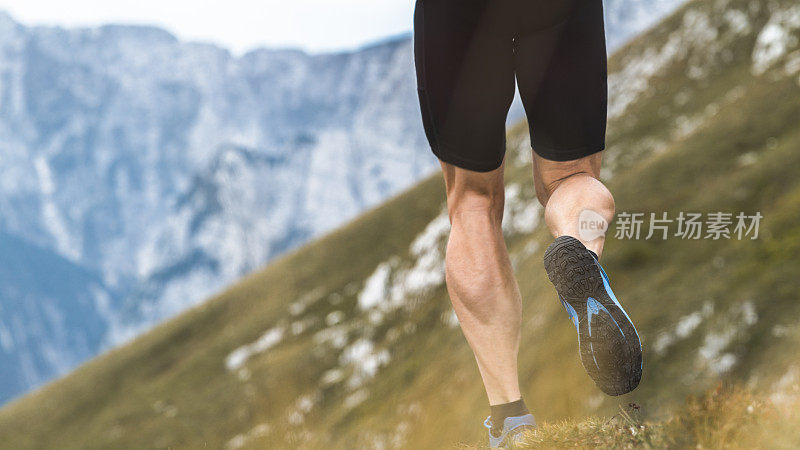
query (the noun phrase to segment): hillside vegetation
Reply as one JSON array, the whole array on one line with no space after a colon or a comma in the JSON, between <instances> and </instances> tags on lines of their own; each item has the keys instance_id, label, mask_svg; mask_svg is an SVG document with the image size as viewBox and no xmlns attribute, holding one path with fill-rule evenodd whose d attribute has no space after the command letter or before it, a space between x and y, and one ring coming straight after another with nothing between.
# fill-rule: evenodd
<instances>
[{"instance_id":1,"label":"hillside vegetation","mask_svg":"<svg viewBox=\"0 0 800 450\"><path fill-rule=\"evenodd\" d=\"M526 126L521 124L509 132L505 234L524 299L523 343L519 362L523 394L543 428L530 437L530 446L662 447L799 446L797 413L800 367L796 350L800 341L800 178L800 8L795 1L693 1L613 56L610 63L610 123L604 175L616 197L618 213L670 214L727 212L763 215L757 239L644 239L616 239L613 224L604 256L605 268L643 338L646 371L639 389L616 399L601 394L585 373L577 358L575 332L544 273L541 256L551 238L543 225L533 190ZM437 174L336 231L285 256L189 312L0 410L0 448L229 448L439 448L476 446L485 437L481 422L489 412L473 357L458 327L444 289L443 250L448 231L441 176Z\"/></svg>"},{"instance_id":2,"label":"hillside vegetation","mask_svg":"<svg viewBox=\"0 0 800 450\"><path fill-rule=\"evenodd\" d=\"M533 432L526 434L518 449L576 448L590 448L594 447L628 449L632 448L739 449L768 448L796 448L800 439L800 412L800 397L795 393L790 399L783 397L778 406L773 400L755 395L745 390L721 384L703 395L690 397L685 406L676 411L669 419L658 421L643 420L640 407L634 403L619 407L619 412L609 417L595 417L565 420L544 424ZM465 445L458 446L463 450L485 448L485 444Z\"/></svg>"}]
</instances>

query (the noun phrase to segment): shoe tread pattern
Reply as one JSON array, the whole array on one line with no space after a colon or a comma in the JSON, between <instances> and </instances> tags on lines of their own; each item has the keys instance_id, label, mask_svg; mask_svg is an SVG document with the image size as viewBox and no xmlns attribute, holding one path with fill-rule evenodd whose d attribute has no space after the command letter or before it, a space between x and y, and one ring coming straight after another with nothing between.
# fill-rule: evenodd
<instances>
[{"instance_id":1,"label":"shoe tread pattern","mask_svg":"<svg viewBox=\"0 0 800 450\"><path fill-rule=\"evenodd\" d=\"M576 239L568 236L558 237L545 252L544 262L548 277L561 297L572 306L578 316L579 352L582 364L597 386L608 395L616 396L630 392L637 387L641 379L642 357L641 344L633 325L605 290L602 275L598 264L582 243ZM602 310L592 318L591 329L588 320L588 301L590 297L600 303L611 315Z\"/></svg>"}]
</instances>

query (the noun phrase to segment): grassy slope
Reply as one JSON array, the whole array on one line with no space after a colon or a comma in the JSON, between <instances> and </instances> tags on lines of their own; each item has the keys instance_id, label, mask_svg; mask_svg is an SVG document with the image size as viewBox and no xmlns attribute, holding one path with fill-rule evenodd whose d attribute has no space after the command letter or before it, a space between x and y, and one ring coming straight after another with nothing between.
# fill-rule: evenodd
<instances>
[{"instance_id":1,"label":"grassy slope","mask_svg":"<svg viewBox=\"0 0 800 450\"><path fill-rule=\"evenodd\" d=\"M405 306L376 321L356 307L358 294L379 263L392 260L392 276L416 261L408 246L441 211L444 202L441 176L435 175L335 232L285 256L197 308L161 326L131 344L92 361L66 377L0 410L0 448L220 448L224 446L338 448L403 444L409 448L433 448L481 439L480 419L487 410L472 356L458 329L445 325L449 309L443 285L406 296ZM620 429L602 419L562 423L563 418L615 414L620 403L636 402L654 440L684 435L694 421L708 421L701 406L683 406L685 397L715 386L720 378L750 385L759 399L768 398L796 361L800 305L797 301L800 240L800 182L795 175L800 164L800 90L796 77L764 75L755 82L749 71L755 36L771 14L765 9L750 11L752 31L726 42L727 57L692 39L681 43L688 53L672 60L649 81L652 95L641 95L622 116L610 121L607 159L619 211L761 212L765 217L758 241L609 241L604 259L607 270L645 340L646 368L641 388L620 400L603 397L587 378L576 356L574 333L542 271L541 255L550 238L541 226L532 233L508 233L507 239L525 301L525 325L520 365L523 389L539 421L551 422L535 440L542 446L575 444L563 440L566 431L579 428L578 438L611 439L623 446ZM340 367L346 380L355 369L342 361L341 348L313 339L326 328L324 320L333 311L343 311L347 343L364 339L389 352L391 361L361 387L348 388L346 382L322 383L323 373ZM614 74L640 60L647 49L660 49L675 30L689 27L683 10L615 55L610 64ZM258 339L267 329L294 323L308 326L246 362L246 371L229 372L223 363L232 350ZM534 201L529 166L516 152L525 145L523 125L511 131L507 182L521 188L522 203ZM695 1L686 9L710 17L724 38L726 30L715 2ZM701 125L692 132L679 133L681 116ZM736 394L722 409L742 405L746 394ZM309 303L305 311L291 315L289 304ZM694 65L706 69L702 77L686 77ZM687 317L699 317L697 329L686 331ZM749 1L733 0L726 9L745 8ZM720 362L736 360L729 370L718 373ZM676 419L661 421L677 410Z\"/></svg>"},{"instance_id":2,"label":"grassy slope","mask_svg":"<svg viewBox=\"0 0 800 450\"><path fill-rule=\"evenodd\" d=\"M777 406L769 400L744 390L720 384L717 388L710 391L701 396L689 398L685 406L675 412L669 420L654 422L642 420L639 410L632 407L621 407L618 413L610 418L590 418L579 421L569 420L546 424L527 436L520 448L602 447L607 448L716 448L732 449L773 448L795 448L800 440L800 430L797 426L800 421L800 397L794 396L790 402Z\"/></svg>"}]
</instances>

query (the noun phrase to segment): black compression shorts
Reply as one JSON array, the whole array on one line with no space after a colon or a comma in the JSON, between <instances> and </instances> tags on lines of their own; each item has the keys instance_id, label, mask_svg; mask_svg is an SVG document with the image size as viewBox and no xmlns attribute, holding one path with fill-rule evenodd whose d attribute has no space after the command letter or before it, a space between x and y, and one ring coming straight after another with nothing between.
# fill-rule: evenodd
<instances>
[{"instance_id":1,"label":"black compression shorts","mask_svg":"<svg viewBox=\"0 0 800 450\"><path fill-rule=\"evenodd\" d=\"M417 84L425 131L433 152L441 160L469 170L485 172L500 167L505 153L505 122L514 94L515 75L529 122L532 147L543 158L556 161L571 161L604 150L607 110L607 63L602 0L417 0L414 20Z\"/></svg>"}]
</instances>

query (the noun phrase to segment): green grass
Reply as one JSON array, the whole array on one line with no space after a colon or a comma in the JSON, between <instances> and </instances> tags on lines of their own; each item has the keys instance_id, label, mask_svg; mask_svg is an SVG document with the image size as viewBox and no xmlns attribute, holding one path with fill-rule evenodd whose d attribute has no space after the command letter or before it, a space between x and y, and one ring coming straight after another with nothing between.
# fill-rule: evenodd
<instances>
[{"instance_id":1,"label":"green grass","mask_svg":"<svg viewBox=\"0 0 800 450\"><path fill-rule=\"evenodd\" d=\"M541 256L551 238L542 225L531 233L509 232L506 237L524 300L523 341L519 374L526 400L543 426L530 440L534 446L723 448L733 446L798 446L798 418L773 401L795 392L800 374L795 350L800 342L800 276L800 182L796 176L800 163L800 87L795 76L780 76L781 64L762 78L753 78L748 70L756 34L769 19L766 7L750 12L752 32L727 41L722 49L710 50L687 42L688 54L669 63L650 81L654 94L639 97L622 116L610 120L606 164L619 212L761 212L764 216L759 240L608 240L603 260L616 291L635 321L645 346L645 372L640 388L621 398L604 397L593 385L578 361L574 331L543 272ZM459 329L446 324L450 306L443 284L402 296L402 305L378 320L356 307L359 293L380 263L391 267L392 284L419 260L410 251L411 242L441 213L445 202L442 177L438 173L339 229L289 253L201 305L160 326L135 341L87 363L73 373L0 409L0 449L176 448L290 448L447 448L483 440L481 422L489 412L473 357ZM724 15L715 13L713 2L695 1L612 57L610 71L616 74L650 48L660 49L690 10L709 15L712 25L723 27ZM343 362L342 348L318 337L330 327L340 327L344 343L370 342L390 359L359 387L347 386L357 367ZM521 189L517 207L535 203L529 163L519 156L527 127L523 123L510 130L506 182ZM252 356L238 372L224 367L228 354L276 327L286 330L280 344ZM731 58L713 60L703 78L686 77L694 55L719 54L728 49ZM675 134L680 117L702 117L693 133ZM749 8L750 1L730 0L727 10ZM338 326L324 323L338 314L345 318ZM333 371L339 370L340 381L323 382ZM694 329L685 328L690 317L700 318ZM724 371L714 370L731 358L735 362ZM718 106L714 114L702 114L710 103ZM445 235L433 247L441 256ZM626 409L630 402L640 406L635 415ZM292 311L299 302L308 303L302 312ZM733 387L716 392L720 380ZM784 8L791 0L773 3Z\"/></svg>"}]
</instances>

